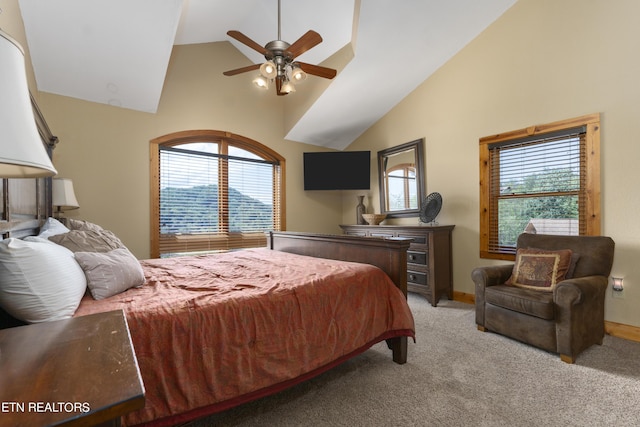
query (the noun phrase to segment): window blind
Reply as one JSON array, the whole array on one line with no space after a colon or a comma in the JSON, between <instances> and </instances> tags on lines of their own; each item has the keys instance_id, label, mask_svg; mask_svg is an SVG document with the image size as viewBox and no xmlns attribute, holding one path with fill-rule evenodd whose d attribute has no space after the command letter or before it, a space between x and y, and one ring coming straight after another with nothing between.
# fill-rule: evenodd
<instances>
[{"instance_id":1,"label":"window blind","mask_svg":"<svg viewBox=\"0 0 640 427\"><path fill-rule=\"evenodd\" d=\"M279 210L275 207L280 206L279 175L279 162L263 159L243 150L235 150L245 152L247 156L233 156L212 152L196 151L175 146L160 146L159 243L161 257L185 253L223 251L242 248L264 246L266 242L265 231L278 230L280 226Z\"/></svg>"},{"instance_id":2,"label":"window blind","mask_svg":"<svg viewBox=\"0 0 640 427\"><path fill-rule=\"evenodd\" d=\"M523 232L546 234L575 235L585 234L584 204L586 199L585 146L585 128L576 128L548 134L497 143L489 145L490 177L490 215L489 251L515 252L517 236Z\"/></svg>"}]
</instances>

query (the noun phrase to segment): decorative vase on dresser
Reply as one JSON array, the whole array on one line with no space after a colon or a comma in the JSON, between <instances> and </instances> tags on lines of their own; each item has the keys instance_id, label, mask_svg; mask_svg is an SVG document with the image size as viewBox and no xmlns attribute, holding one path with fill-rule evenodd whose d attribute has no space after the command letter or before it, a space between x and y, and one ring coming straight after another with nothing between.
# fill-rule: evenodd
<instances>
[{"instance_id":1,"label":"decorative vase on dresser","mask_svg":"<svg viewBox=\"0 0 640 427\"><path fill-rule=\"evenodd\" d=\"M455 225L429 225L417 226L383 225L374 226L368 225L340 225L345 234L373 237L404 238L412 240L407 255L407 283L408 291L424 295L435 308L441 296L446 295L449 300L453 300L452 247L452 231Z\"/></svg>"},{"instance_id":2,"label":"decorative vase on dresser","mask_svg":"<svg viewBox=\"0 0 640 427\"><path fill-rule=\"evenodd\" d=\"M358 203L356 207L356 224L361 225L363 225L368 224L367 223L363 217L363 214L366 213L366 208L363 202L364 196L360 195L361 196L357 196L358 202Z\"/></svg>"}]
</instances>

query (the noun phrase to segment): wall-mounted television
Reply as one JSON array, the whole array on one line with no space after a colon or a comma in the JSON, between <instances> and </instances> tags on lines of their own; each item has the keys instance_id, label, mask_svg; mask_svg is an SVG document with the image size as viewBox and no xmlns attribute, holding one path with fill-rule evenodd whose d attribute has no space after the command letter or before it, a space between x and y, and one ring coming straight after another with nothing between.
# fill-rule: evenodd
<instances>
[{"instance_id":1,"label":"wall-mounted television","mask_svg":"<svg viewBox=\"0 0 640 427\"><path fill-rule=\"evenodd\" d=\"M303 152L304 181L304 190L361 190L370 188L370 175L371 151L338 151L336 152Z\"/></svg>"}]
</instances>

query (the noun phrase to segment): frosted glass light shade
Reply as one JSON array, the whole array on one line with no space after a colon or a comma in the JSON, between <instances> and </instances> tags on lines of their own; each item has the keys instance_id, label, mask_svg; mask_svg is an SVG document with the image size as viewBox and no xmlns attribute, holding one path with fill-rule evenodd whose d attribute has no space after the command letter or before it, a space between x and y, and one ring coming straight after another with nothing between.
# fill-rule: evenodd
<instances>
[{"instance_id":1,"label":"frosted glass light shade","mask_svg":"<svg viewBox=\"0 0 640 427\"><path fill-rule=\"evenodd\" d=\"M269 81L263 76L262 75L258 75L253 81L254 84L258 87L262 89L268 89L269 85Z\"/></svg>"},{"instance_id":2,"label":"frosted glass light shade","mask_svg":"<svg viewBox=\"0 0 640 427\"><path fill-rule=\"evenodd\" d=\"M294 85L288 80L284 82L281 88L281 92L284 93L291 93L296 91Z\"/></svg>"},{"instance_id":3,"label":"frosted glass light shade","mask_svg":"<svg viewBox=\"0 0 640 427\"><path fill-rule=\"evenodd\" d=\"M294 67L291 72L291 81L295 83L301 82L305 80L307 76L307 75L303 70L298 67Z\"/></svg>"},{"instance_id":4,"label":"frosted glass light shade","mask_svg":"<svg viewBox=\"0 0 640 427\"><path fill-rule=\"evenodd\" d=\"M55 175L56 171L50 160L37 129L30 98L25 69L24 52L19 44L5 33L0 30L0 178L21 178L42 177Z\"/></svg>"},{"instance_id":5,"label":"frosted glass light shade","mask_svg":"<svg viewBox=\"0 0 640 427\"><path fill-rule=\"evenodd\" d=\"M260 71L263 76L268 79L272 79L276 77L277 73L277 69L275 63L272 61L268 61L264 63L260 66Z\"/></svg>"}]
</instances>

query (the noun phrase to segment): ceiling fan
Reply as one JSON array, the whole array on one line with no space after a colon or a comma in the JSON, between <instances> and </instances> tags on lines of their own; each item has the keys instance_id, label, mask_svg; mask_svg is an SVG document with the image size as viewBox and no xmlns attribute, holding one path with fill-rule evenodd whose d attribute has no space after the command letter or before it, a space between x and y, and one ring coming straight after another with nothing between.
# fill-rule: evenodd
<instances>
[{"instance_id":1,"label":"ceiling fan","mask_svg":"<svg viewBox=\"0 0 640 427\"><path fill-rule=\"evenodd\" d=\"M278 0L278 39L269 42L263 47L239 31L233 30L226 32L229 36L264 55L266 62L262 64L256 64L224 72L225 76L231 76L260 69L260 75L253 80L257 86L267 89L270 81L275 81L277 95L285 95L296 90L293 84L306 79L306 73L324 78L331 79L336 76L336 70L295 60L295 58L322 42L322 38L317 32L310 30L293 43L289 44L281 39L280 0Z\"/></svg>"}]
</instances>

